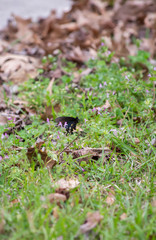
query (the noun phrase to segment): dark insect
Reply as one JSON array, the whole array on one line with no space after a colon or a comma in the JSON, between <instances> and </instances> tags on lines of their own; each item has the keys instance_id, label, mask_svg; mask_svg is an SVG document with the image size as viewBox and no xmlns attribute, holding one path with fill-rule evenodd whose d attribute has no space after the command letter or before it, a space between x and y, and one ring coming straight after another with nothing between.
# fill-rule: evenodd
<instances>
[{"instance_id":1,"label":"dark insect","mask_svg":"<svg viewBox=\"0 0 156 240\"><path fill-rule=\"evenodd\" d=\"M67 133L69 133L73 134L73 130L76 130L76 124L77 124L79 120L77 116L76 118L71 117L67 117L63 116L64 117L59 117L55 119L56 122L58 126L64 127L66 129Z\"/></svg>"}]
</instances>

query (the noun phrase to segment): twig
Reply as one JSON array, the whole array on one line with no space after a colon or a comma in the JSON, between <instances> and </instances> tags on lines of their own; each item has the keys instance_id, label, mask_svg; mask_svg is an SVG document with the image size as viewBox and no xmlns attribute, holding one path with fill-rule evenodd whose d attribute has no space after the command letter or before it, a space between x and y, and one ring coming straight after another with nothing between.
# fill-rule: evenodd
<instances>
[{"instance_id":1,"label":"twig","mask_svg":"<svg viewBox=\"0 0 156 240\"><path fill-rule=\"evenodd\" d=\"M51 173L49 168L47 167L50 179L51 179L51 183L52 182L54 181Z\"/></svg>"},{"instance_id":2,"label":"twig","mask_svg":"<svg viewBox=\"0 0 156 240\"><path fill-rule=\"evenodd\" d=\"M124 121L130 108L129 106L124 116L123 121ZM121 128L121 123L120 126Z\"/></svg>"},{"instance_id":3,"label":"twig","mask_svg":"<svg viewBox=\"0 0 156 240\"><path fill-rule=\"evenodd\" d=\"M80 135L79 133L78 136L71 142L58 154L60 156L71 144L72 146L73 141L74 143Z\"/></svg>"}]
</instances>

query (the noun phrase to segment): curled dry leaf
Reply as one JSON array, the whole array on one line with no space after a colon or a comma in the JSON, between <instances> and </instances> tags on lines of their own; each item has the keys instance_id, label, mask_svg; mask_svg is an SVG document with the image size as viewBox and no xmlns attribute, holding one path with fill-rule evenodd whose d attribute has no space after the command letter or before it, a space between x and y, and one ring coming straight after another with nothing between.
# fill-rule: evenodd
<instances>
[{"instance_id":1,"label":"curled dry leaf","mask_svg":"<svg viewBox=\"0 0 156 240\"><path fill-rule=\"evenodd\" d=\"M61 202L62 201L63 202L67 200L65 199L67 199L65 195L58 193L52 193L54 194L50 194L47 196L51 204L52 203L56 201L57 202Z\"/></svg>"},{"instance_id":2,"label":"curled dry leaf","mask_svg":"<svg viewBox=\"0 0 156 240\"><path fill-rule=\"evenodd\" d=\"M9 80L14 82L15 84L23 82L29 79L30 78L35 78L37 75L37 69L39 66L39 61L36 59L32 57L19 55L15 55L7 53L6 53L2 55L4 56L0 56L0 77L4 80L2 81L7 81Z\"/></svg>"},{"instance_id":3,"label":"curled dry leaf","mask_svg":"<svg viewBox=\"0 0 156 240\"><path fill-rule=\"evenodd\" d=\"M102 217L104 216L100 215L99 211L95 211L97 212L89 213L91 212L87 213L87 217L85 222L84 224L80 226L80 229L81 233L85 233L89 231L95 227L96 227L97 224L101 222L100 221L104 218Z\"/></svg>"},{"instance_id":4,"label":"curled dry leaf","mask_svg":"<svg viewBox=\"0 0 156 240\"><path fill-rule=\"evenodd\" d=\"M34 43L38 44L42 44L41 38L36 34L34 30L30 28L31 20L31 18L27 19L21 18L21 17L14 14L11 15L13 16L15 21L16 21L17 31L16 35L19 40L24 43L29 44L34 44Z\"/></svg>"},{"instance_id":5,"label":"curled dry leaf","mask_svg":"<svg viewBox=\"0 0 156 240\"><path fill-rule=\"evenodd\" d=\"M139 144L140 142L141 141L137 138L134 138L135 144Z\"/></svg>"},{"instance_id":6,"label":"curled dry leaf","mask_svg":"<svg viewBox=\"0 0 156 240\"><path fill-rule=\"evenodd\" d=\"M145 26L148 28L150 28L154 30L156 29L156 13L148 13L145 19L144 20Z\"/></svg>"},{"instance_id":7,"label":"curled dry leaf","mask_svg":"<svg viewBox=\"0 0 156 240\"><path fill-rule=\"evenodd\" d=\"M108 197L106 198L106 202L108 205L112 205L113 204L115 200L115 196L114 195L110 193Z\"/></svg>"},{"instance_id":8,"label":"curled dry leaf","mask_svg":"<svg viewBox=\"0 0 156 240\"><path fill-rule=\"evenodd\" d=\"M104 109L109 109L111 106L108 100L106 100L105 104L100 107Z\"/></svg>"},{"instance_id":9,"label":"curled dry leaf","mask_svg":"<svg viewBox=\"0 0 156 240\"><path fill-rule=\"evenodd\" d=\"M79 184L80 182L79 183L78 179L72 179L66 180L62 178L63 179L58 180L57 182L53 184L53 186L61 189L68 190L76 188Z\"/></svg>"},{"instance_id":10,"label":"curled dry leaf","mask_svg":"<svg viewBox=\"0 0 156 240\"><path fill-rule=\"evenodd\" d=\"M66 57L69 61L73 61L79 63L83 63L89 60L90 56L90 54L86 51L82 51L80 47L79 46L74 48L66 54Z\"/></svg>"},{"instance_id":11,"label":"curled dry leaf","mask_svg":"<svg viewBox=\"0 0 156 240\"><path fill-rule=\"evenodd\" d=\"M127 218L127 214L125 213L124 213L120 216L120 220L125 220Z\"/></svg>"},{"instance_id":12,"label":"curled dry leaf","mask_svg":"<svg viewBox=\"0 0 156 240\"><path fill-rule=\"evenodd\" d=\"M51 193L53 194L49 194L47 197L50 202L50 203L57 202L63 202L67 200L66 196L62 194L58 193Z\"/></svg>"},{"instance_id":13,"label":"curled dry leaf","mask_svg":"<svg viewBox=\"0 0 156 240\"><path fill-rule=\"evenodd\" d=\"M10 205L11 207L15 205L14 204L20 203L20 199L16 199L12 200Z\"/></svg>"}]
</instances>

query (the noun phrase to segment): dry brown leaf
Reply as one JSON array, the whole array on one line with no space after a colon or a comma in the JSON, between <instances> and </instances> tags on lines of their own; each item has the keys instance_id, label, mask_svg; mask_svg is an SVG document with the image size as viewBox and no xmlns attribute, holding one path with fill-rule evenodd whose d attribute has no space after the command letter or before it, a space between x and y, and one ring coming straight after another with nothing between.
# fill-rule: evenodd
<instances>
[{"instance_id":1,"label":"dry brown leaf","mask_svg":"<svg viewBox=\"0 0 156 240\"><path fill-rule=\"evenodd\" d=\"M13 101L13 104L16 105L28 105L28 102L25 100L18 99L16 98L17 99Z\"/></svg>"},{"instance_id":2,"label":"dry brown leaf","mask_svg":"<svg viewBox=\"0 0 156 240\"><path fill-rule=\"evenodd\" d=\"M120 216L120 220L124 220L127 219L127 215L128 214L124 213Z\"/></svg>"},{"instance_id":3,"label":"dry brown leaf","mask_svg":"<svg viewBox=\"0 0 156 240\"><path fill-rule=\"evenodd\" d=\"M75 83L79 83L79 82L81 79L82 78L85 76L86 76L93 72L93 69L87 68L85 70L80 73L75 72L73 75L74 75L73 83L74 82Z\"/></svg>"},{"instance_id":4,"label":"dry brown leaf","mask_svg":"<svg viewBox=\"0 0 156 240\"><path fill-rule=\"evenodd\" d=\"M58 193L53 193L51 194L50 194L46 197L49 199L50 203L57 202L63 202L67 200L66 196L62 194Z\"/></svg>"},{"instance_id":5,"label":"dry brown leaf","mask_svg":"<svg viewBox=\"0 0 156 240\"><path fill-rule=\"evenodd\" d=\"M58 219L59 217L59 211L58 206L57 206L53 208L53 212L52 213L55 219Z\"/></svg>"},{"instance_id":6,"label":"dry brown leaf","mask_svg":"<svg viewBox=\"0 0 156 240\"><path fill-rule=\"evenodd\" d=\"M79 183L80 183L78 179L72 179L66 180L62 178L62 179L59 180L55 183L52 185L58 188L68 190L73 189L77 187L78 187Z\"/></svg>"},{"instance_id":7,"label":"dry brown leaf","mask_svg":"<svg viewBox=\"0 0 156 240\"><path fill-rule=\"evenodd\" d=\"M38 163L36 149L38 150L38 154L40 154L41 158L45 165L49 168L52 168L58 163L54 160L50 158L52 157L49 157L44 146L43 148L42 146L44 143L45 142L40 139L39 138L36 142L36 146L34 148L33 146L27 149L27 156L30 162L34 161L35 163L36 161L36 166L40 166L39 161Z\"/></svg>"},{"instance_id":8,"label":"dry brown leaf","mask_svg":"<svg viewBox=\"0 0 156 240\"><path fill-rule=\"evenodd\" d=\"M115 196L113 194L109 193L109 195L106 199L106 203L109 205L112 205L113 204L115 200Z\"/></svg>"},{"instance_id":9,"label":"dry brown leaf","mask_svg":"<svg viewBox=\"0 0 156 240\"><path fill-rule=\"evenodd\" d=\"M66 55L66 57L68 60L80 63L83 63L90 59L89 52L87 55L87 51L81 50L81 48L79 46L74 48L73 47L72 51L68 52Z\"/></svg>"},{"instance_id":10,"label":"dry brown leaf","mask_svg":"<svg viewBox=\"0 0 156 240\"><path fill-rule=\"evenodd\" d=\"M29 44L34 44L34 43L38 44L42 44L41 38L33 31L34 30L30 28L31 19L30 18L28 19L21 18L21 17L14 14L11 15L14 17L14 18L16 22L17 27L17 31L16 35L18 39L24 43Z\"/></svg>"},{"instance_id":11,"label":"dry brown leaf","mask_svg":"<svg viewBox=\"0 0 156 240\"><path fill-rule=\"evenodd\" d=\"M61 30L65 30L69 32L76 31L79 27L77 23L73 22L69 23L68 23L60 25Z\"/></svg>"},{"instance_id":12,"label":"dry brown leaf","mask_svg":"<svg viewBox=\"0 0 156 240\"><path fill-rule=\"evenodd\" d=\"M4 125L7 124L8 120L6 116L0 115L0 125Z\"/></svg>"},{"instance_id":13,"label":"dry brown leaf","mask_svg":"<svg viewBox=\"0 0 156 240\"><path fill-rule=\"evenodd\" d=\"M109 109L111 106L108 100L107 99L105 104L100 107L104 109Z\"/></svg>"},{"instance_id":14,"label":"dry brown leaf","mask_svg":"<svg viewBox=\"0 0 156 240\"><path fill-rule=\"evenodd\" d=\"M10 205L11 207L15 205L13 204L16 204L20 202L20 199L15 199L13 200L12 200Z\"/></svg>"},{"instance_id":15,"label":"dry brown leaf","mask_svg":"<svg viewBox=\"0 0 156 240\"><path fill-rule=\"evenodd\" d=\"M156 197L153 197L152 201L151 205L152 203L152 207L156 208Z\"/></svg>"},{"instance_id":16,"label":"dry brown leaf","mask_svg":"<svg viewBox=\"0 0 156 240\"><path fill-rule=\"evenodd\" d=\"M52 110L52 106L51 105L49 106L46 105L44 109L45 109L45 111L42 115L41 113L41 118L45 121L48 119L46 118L53 119ZM59 103L56 103L53 107L55 112L57 113L61 111L61 107Z\"/></svg>"},{"instance_id":17,"label":"dry brown leaf","mask_svg":"<svg viewBox=\"0 0 156 240\"><path fill-rule=\"evenodd\" d=\"M140 142L141 141L137 138L134 138L135 144L139 144Z\"/></svg>"},{"instance_id":18,"label":"dry brown leaf","mask_svg":"<svg viewBox=\"0 0 156 240\"><path fill-rule=\"evenodd\" d=\"M73 158L73 159L77 159L80 164L81 162L82 161L86 161L87 163L89 159L98 160L101 156L102 158L102 152L103 150L105 154L109 154L111 151L108 147L102 148L89 148L87 147L82 149L76 150L72 150L68 149L64 151L68 154L72 154Z\"/></svg>"},{"instance_id":19,"label":"dry brown leaf","mask_svg":"<svg viewBox=\"0 0 156 240\"><path fill-rule=\"evenodd\" d=\"M100 222L103 218L102 214L101 216L99 212L100 211L95 211L97 212L89 213L91 212L87 213L87 217L85 222L84 224L80 226L80 229L81 233L85 233L91 230L95 227L96 227L96 225L100 223Z\"/></svg>"},{"instance_id":20,"label":"dry brown leaf","mask_svg":"<svg viewBox=\"0 0 156 240\"><path fill-rule=\"evenodd\" d=\"M49 83L48 88L47 86L47 91L49 91L49 94L51 97L52 93L52 88L55 78L54 79L53 77Z\"/></svg>"},{"instance_id":21,"label":"dry brown leaf","mask_svg":"<svg viewBox=\"0 0 156 240\"><path fill-rule=\"evenodd\" d=\"M148 13L144 21L146 27L149 28L153 29L155 32L156 28L156 13Z\"/></svg>"},{"instance_id":22,"label":"dry brown leaf","mask_svg":"<svg viewBox=\"0 0 156 240\"><path fill-rule=\"evenodd\" d=\"M15 55L7 53L3 54L3 56L0 56L0 75L4 82L9 80L14 82L15 84L23 82L29 79L30 78L35 78L37 75L37 69L39 66L39 61L36 59L32 57L27 56Z\"/></svg>"},{"instance_id":23,"label":"dry brown leaf","mask_svg":"<svg viewBox=\"0 0 156 240\"><path fill-rule=\"evenodd\" d=\"M126 21L124 22L131 21L135 21L140 18L145 16L145 13L150 9L152 4L154 4L153 1L137 1L139 0L131 1L129 0L124 3L126 4L120 5L120 6L116 12L115 12L114 16L114 20L120 19L121 20Z\"/></svg>"}]
</instances>

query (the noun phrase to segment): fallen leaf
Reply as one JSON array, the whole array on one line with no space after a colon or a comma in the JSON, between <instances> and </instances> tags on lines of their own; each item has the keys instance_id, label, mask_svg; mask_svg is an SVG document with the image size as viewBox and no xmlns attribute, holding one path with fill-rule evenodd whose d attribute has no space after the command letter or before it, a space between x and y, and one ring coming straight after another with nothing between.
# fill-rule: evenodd
<instances>
[{"instance_id":1,"label":"fallen leaf","mask_svg":"<svg viewBox=\"0 0 156 240\"><path fill-rule=\"evenodd\" d=\"M9 81L9 80L15 83L15 84L23 82L29 79L30 78L35 78L37 75L38 74L37 69L39 66L39 61L36 59L32 57L19 55L15 55L7 53L6 53L1 56L0 57L0 76L3 80L4 81Z\"/></svg>"},{"instance_id":2,"label":"fallen leaf","mask_svg":"<svg viewBox=\"0 0 156 240\"><path fill-rule=\"evenodd\" d=\"M14 14L11 15L14 17L14 18L16 22L17 28L17 30L16 34L17 38L18 39L24 43L29 44L34 44L34 43L38 44L42 44L41 38L33 31L34 30L30 28L31 18L26 19L22 18L21 17Z\"/></svg>"},{"instance_id":3,"label":"fallen leaf","mask_svg":"<svg viewBox=\"0 0 156 240\"><path fill-rule=\"evenodd\" d=\"M58 188L68 190L76 188L79 184L80 182L79 183L78 179L72 179L66 180L62 178L62 179L59 180L52 185Z\"/></svg>"},{"instance_id":4,"label":"fallen leaf","mask_svg":"<svg viewBox=\"0 0 156 240\"><path fill-rule=\"evenodd\" d=\"M106 198L106 202L108 205L112 205L113 204L115 200L115 196L114 195L110 193L108 197Z\"/></svg>"},{"instance_id":5,"label":"fallen leaf","mask_svg":"<svg viewBox=\"0 0 156 240\"><path fill-rule=\"evenodd\" d=\"M92 212L87 213L87 217L85 222L84 224L80 226L80 229L81 233L85 233L91 230L96 227L96 225L100 223L100 222L103 218L102 214L101 216L99 212L100 211L98 211L91 213Z\"/></svg>"},{"instance_id":6,"label":"fallen leaf","mask_svg":"<svg viewBox=\"0 0 156 240\"><path fill-rule=\"evenodd\" d=\"M47 86L47 91L49 91L49 94L51 97L52 93L52 88L55 78L54 79L53 77L49 83L48 88Z\"/></svg>"},{"instance_id":7,"label":"fallen leaf","mask_svg":"<svg viewBox=\"0 0 156 240\"><path fill-rule=\"evenodd\" d=\"M156 208L156 197L153 197L151 204L153 208Z\"/></svg>"},{"instance_id":8,"label":"fallen leaf","mask_svg":"<svg viewBox=\"0 0 156 240\"><path fill-rule=\"evenodd\" d=\"M108 100L107 99L105 104L100 107L103 109L109 109L111 106Z\"/></svg>"},{"instance_id":9,"label":"fallen leaf","mask_svg":"<svg viewBox=\"0 0 156 240\"><path fill-rule=\"evenodd\" d=\"M57 161L52 159L53 158L49 157L44 146L43 148L42 146L44 143L45 142L40 139L39 138L36 142L35 146L33 146L27 149L27 156L30 162L34 161L35 163L36 161L36 166L40 166L40 163L38 162L36 150L38 151L38 155L39 153L44 164L45 165L49 168L53 168L57 163Z\"/></svg>"},{"instance_id":10,"label":"fallen leaf","mask_svg":"<svg viewBox=\"0 0 156 240\"><path fill-rule=\"evenodd\" d=\"M137 138L134 138L135 144L139 144L140 142L141 141Z\"/></svg>"},{"instance_id":11,"label":"fallen leaf","mask_svg":"<svg viewBox=\"0 0 156 240\"><path fill-rule=\"evenodd\" d=\"M63 202L67 200L66 196L62 194L58 193L53 193L51 194L50 194L46 197L49 199L50 203L57 202Z\"/></svg>"},{"instance_id":12,"label":"fallen leaf","mask_svg":"<svg viewBox=\"0 0 156 240\"><path fill-rule=\"evenodd\" d=\"M7 124L8 120L6 116L0 115L0 125L4 125Z\"/></svg>"},{"instance_id":13,"label":"fallen leaf","mask_svg":"<svg viewBox=\"0 0 156 240\"><path fill-rule=\"evenodd\" d=\"M59 210L57 205L55 208L54 206L52 213L55 219L58 219L59 217Z\"/></svg>"},{"instance_id":14,"label":"fallen leaf","mask_svg":"<svg viewBox=\"0 0 156 240\"><path fill-rule=\"evenodd\" d=\"M85 76L89 75L89 74L94 72L94 69L88 68L85 69L85 70L80 73L76 72L74 72L73 76L74 74L74 78L72 82L76 83L80 83L79 82L81 79L82 78Z\"/></svg>"},{"instance_id":15,"label":"fallen leaf","mask_svg":"<svg viewBox=\"0 0 156 240\"><path fill-rule=\"evenodd\" d=\"M73 156L73 159L77 159L78 162L81 163L81 161L86 161L86 162L91 159L94 160L98 160L101 156L102 158L102 152L103 150L105 154L109 154L111 151L108 147L102 148L89 148L88 147L81 149L77 150L73 150L67 149L63 152L67 152L65 153L70 154Z\"/></svg>"},{"instance_id":16,"label":"fallen leaf","mask_svg":"<svg viewBox=\"0 0 156 240\"><path fill-rule=\"evenodd\" d=\"M71 50L73 51L69 51L66 55L66 59L69 59L67 60L77 62L79 63L83 63L87 61L87 59L88 61L90 57L88 52L83 50L78 46L74 48Z\"/></svg>"},{"instance_id":17,"label":"fallen leaf","mask_svg":"<svg viewBox=\"0 0 156 240\"><path fill-rule=\"evenodd\" d=\"M15 205L13 204L16 204L20 202L20 199L15 199L13 200L12 200L10 205L11 207Z\"/></svg>"},{"instance_id":18,"label":"fallen leaf","mask_svg":"<svg viewBox=\"0 0 156 240\"><path fill-rule=\"evenodd\" d=\"M52 105L47 106L47 104L44 109L45 109L45 111L42 115L41 113L41 118L45 121L48 119L46 118L53 119L52 108L53 107L54 111L57 113L61 111L61 107L59 103L54 104L52 107Z\"/></svg>"},{"instance_id":19,"label":"fallen leaf","mask_svg":"<svg viewBox=\"0 0 156 240\"><path fill-rule=\"evenodd\" d=\"M120 216L120 220L125 220L127 218L127 214L125 213L124 213Z\"/></svg>"}]
</instances>

